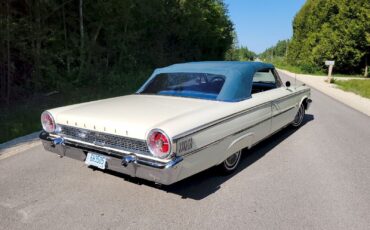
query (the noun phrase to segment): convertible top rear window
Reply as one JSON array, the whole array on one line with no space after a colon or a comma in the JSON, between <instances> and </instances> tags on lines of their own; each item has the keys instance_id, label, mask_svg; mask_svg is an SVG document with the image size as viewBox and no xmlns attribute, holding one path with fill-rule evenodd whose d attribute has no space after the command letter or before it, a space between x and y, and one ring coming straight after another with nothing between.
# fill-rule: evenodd
<instances>
[{"instance_id":1,"label":"convertible top rear window","mask_svg":"<svg viewBox=\"0 0 370 230\"><path fill-rule=\"evenodd\" d=\"M205 73L160 73L153 78L140 93L145 94L151 94L184 97L197 98L201 99L216 100L224 84L225 80L225 76L221 75Z\"/></svg>"}]
</instances>

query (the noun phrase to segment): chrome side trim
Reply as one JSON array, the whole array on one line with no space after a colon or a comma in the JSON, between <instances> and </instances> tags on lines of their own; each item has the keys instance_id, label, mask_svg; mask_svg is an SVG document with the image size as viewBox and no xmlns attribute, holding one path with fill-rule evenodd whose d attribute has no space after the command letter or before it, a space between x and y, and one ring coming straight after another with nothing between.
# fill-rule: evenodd
<instances>
[{"instance_id":1,"label":"chrome side trim","mask_svg":"<svg viewBox=\"0 0 370 230\"><path fill-rule=\"evenodd\" d=\"M237 135L246 131L256 126L261 124L266 121L271 119L270 117L268 118L266 118L256 123L234 133L226 136L216 141L210 143L206 145L196 149L182 156L185 157L191 155L209 147L213 145L217 144L222 141L228 138L229 137ZM275 117L287 112L295 108L295 106L293 106L289 108L276 114L273 116L271 117ZM269 134L267 137L262 139L263 140L273 134ZM283 128L286 127L285 125Z\"/></svg>"},{"instance_id":2,"label":"chrome side trim","mask_svg":"<svg viewBox=\"0 0 370 230\"><path fill-rule=\"evenodd\" d=\"M293 106L288 108L284 110L283 110L278 113L273 115L272 118L276 117L284 113L288 112L293 109L297 107L295 106Z\"/></svg>"},{"instance_id":3,"label":"chrome side trim","mask_svg":"<svg viewBox=\"0 0 370 230\"><path fill-rule=\"evenodd\" d=\"M232 136L234 136L244 132L250 129L267 121L271 119L272 118L268 117L256 123L245 128L234 133L228 135L216 141L212 142L208 144L183 155L183 157L186 157L193 154L203 150L209 147L219 143L228 138Z\"/></svg>"},{"instance_id":4,"label":"chrome side trim","mask_svg":"<svg viewBox=\"0 0 370 230\"><path fill-rule=\"evenodd\" d=\"M191 135L198 132L203 131L207 129L217 125L223 122L232 120L237 118L245 114L246 113L250 112L266 105L271 104L271 101L264 103L238 112L222 118L216 120L203 125L199 126L181 134L177 135L172 139L175 141L176 141L180 139Z\"/></svg>"},{"instance_id":5,"label":"chrome side trim","mask_svg":"<svg viewBox=\"0 0 370 230\"><path fill-rule=\"evenodd\" d=\"M290 125L290 123L286 125L285 125L282 127L271 133L265 137L251 145L251 148L255 146L265 140L269 138L283 129Z\"/></svg>"},{"instance_id":6,"label":"chrome side trim","mask_svg":"<svg viewBox=\"0 0 370 230\"><path fill-rule=\"evenodd\" d=\"M303 89L305 90L301 90L296 92L292 94L287 95L273 100L274 101L278 101L286 99L297 95L302 94L306 92L310 91L310 89Z\"/></svg>"},{"instance_id":7,"label":"chrome side trim","mask_svg":"<svg viewBox=\"0 0 370 230\"><path fill-rule=\"evenodd\" d=\"M264 103L235 113L227 116L208 123L194 128L181 134L177 135L173 137L173 141L175 142L180 139L194 134L195 133L206 130L207 129L226 121L229 121L239 117L247 113L264 106L273 102L271 101L283 100L297 95L302 94L310 90L311 89L306 89L299 91L289 95Z\"/></svg>"},{"instance_id":8,"label":"chrome side trim","mask_svg":"<svg viewBox=\"0 0 370 230\"><path fill-rule=\"evenodd\" d=\"M194 150L190 152L189 152L182 156L182 157L186 157L192 155L205 149L211 146L215 145L219 143L228 137L224 137L216 141L210 143Z\"/></svg>"}]
</instances>

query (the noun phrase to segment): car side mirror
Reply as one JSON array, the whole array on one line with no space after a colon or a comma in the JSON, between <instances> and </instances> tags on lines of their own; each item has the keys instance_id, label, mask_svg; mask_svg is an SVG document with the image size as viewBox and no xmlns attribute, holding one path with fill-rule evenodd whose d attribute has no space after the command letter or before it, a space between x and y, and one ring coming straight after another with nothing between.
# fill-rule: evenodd
<instances>
[{"instance_id":1,"label":"car side mirror","mask_svg":"<svg viewBox=\"0 0 370 230\"><path fill-rule=\"evenodd\" d=\"M286 87L290 87L291 85L290 81L286 81L285 85Z\"/></svg>"}]
</instances>

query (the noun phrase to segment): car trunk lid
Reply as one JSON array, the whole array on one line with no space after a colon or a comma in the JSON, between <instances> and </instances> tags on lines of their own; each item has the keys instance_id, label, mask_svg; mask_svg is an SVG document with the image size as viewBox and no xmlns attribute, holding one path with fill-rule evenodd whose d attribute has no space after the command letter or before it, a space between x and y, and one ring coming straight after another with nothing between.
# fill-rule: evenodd
<instances>
[{"instance_id":1,"label":"car trunk lid","mask_svg":"<svg viewBox=\"0 0 370 230\"><path fill-rule=\"evenodd\" d=\"M217 101L204 100L189 98L184 98L167 96L149 95L130 95L81 104L69 108L55 109L54 114L57 124L70 126L78 128L119 135L139 139L146 139L147 132L154 128L158 128L157 125L184 115L190 114L195 111L198 111L213 105Z\"/></svg>"}]
</instances>

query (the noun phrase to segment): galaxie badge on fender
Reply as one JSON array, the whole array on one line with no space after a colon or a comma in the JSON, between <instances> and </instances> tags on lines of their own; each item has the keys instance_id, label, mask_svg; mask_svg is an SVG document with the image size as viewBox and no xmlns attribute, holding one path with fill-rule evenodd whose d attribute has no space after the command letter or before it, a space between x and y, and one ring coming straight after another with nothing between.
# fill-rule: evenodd
<instances>
[{"instance_id":1,"label":"galaxie badge on fender","mask_svg":"<svg viewBox=\"0 0 370 230\"><path fill-rule=\"evenodd\" d=\"M177 154L178 152L178 154L183 153L190 151L193 147L193 143L192 138L189 138L182 140L177 144L178 148Z\"/></svg>"}]
</instances>

